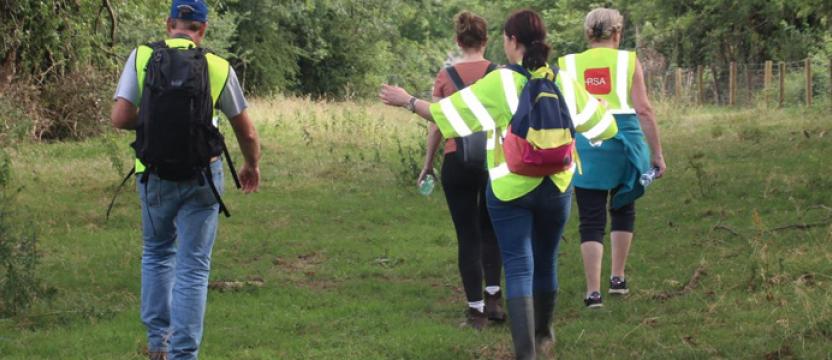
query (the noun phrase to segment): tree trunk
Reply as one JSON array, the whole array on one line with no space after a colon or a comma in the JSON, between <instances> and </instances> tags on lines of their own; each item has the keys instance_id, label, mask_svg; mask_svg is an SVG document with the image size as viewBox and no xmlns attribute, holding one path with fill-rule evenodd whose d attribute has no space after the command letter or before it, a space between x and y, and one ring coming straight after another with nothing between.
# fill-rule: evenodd
<instances>
[{"instance_id":1,"label":"tree trunk","mask_svg":"<svg viewBox=\"0 0 832 360\"><path fill-rule=\"evenodd\" d=\"M720 86L720 81L723 77L721 73L715 65L710 67L713 75L713 89L715 101L716 105L720 105L723 103L722 98L722 93Z\"/></svg>"},{"instance_id":2,"label":"tree trunk","mask_svg":"<svg viewBox=\"0 0 832 360\"><path fill-rule=\"evenodd\" d=\"M102 0L102 5L107 9L110 19L111 24L110 31L110 38L109 47L112 48L115 44L117 40L116 35L117 37L117 20L116 13L111 5L109 0Z\"/></svg>"},{"instance_id":3,"label":"tree trunk","mask_svg":"<svg viewBox=\"0 0 832 360\"><path fill-rule=\"evenodd\" d=\"M16 72L17 50L13 48L6 54L5 58L0 66L0 91L6 87L11 84L14 79Z\"/></svg>"}]
</instances>

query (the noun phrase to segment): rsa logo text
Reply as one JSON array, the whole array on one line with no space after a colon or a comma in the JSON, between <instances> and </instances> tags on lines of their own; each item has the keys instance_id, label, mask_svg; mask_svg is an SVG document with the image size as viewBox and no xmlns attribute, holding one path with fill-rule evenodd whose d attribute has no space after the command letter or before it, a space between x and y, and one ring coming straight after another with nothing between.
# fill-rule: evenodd
<instances>
[{"instance_id":1,"label":"rsa logo text","mask_svg":"<svg viewBox=\"0 0 832 360\"><path fill-rule=\"evenodd\" d=\"M589 93L597 95L605 95L611 93L611 77L609 68L598 68L594 69L587 69L584 74L585 86Z\"/></svg>"}]
</instances>

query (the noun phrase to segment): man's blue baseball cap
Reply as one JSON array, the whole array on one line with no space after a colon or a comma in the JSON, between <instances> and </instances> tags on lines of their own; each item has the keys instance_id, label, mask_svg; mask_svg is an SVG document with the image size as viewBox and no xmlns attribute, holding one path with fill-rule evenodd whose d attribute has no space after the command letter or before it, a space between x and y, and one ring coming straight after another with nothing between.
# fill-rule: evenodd
<instances>
[{"instance_id":1,"label":"man's blue baseball cap","mask_svg":"<svg viewBox=\"0 0 832 360\"><path fill-rule=\"evenodd\" d=\"M207 21L209 9L204 0L173 0L170 14L170 18L175 19L190 20L206 23Z\"/></svg>"}]
</instances>

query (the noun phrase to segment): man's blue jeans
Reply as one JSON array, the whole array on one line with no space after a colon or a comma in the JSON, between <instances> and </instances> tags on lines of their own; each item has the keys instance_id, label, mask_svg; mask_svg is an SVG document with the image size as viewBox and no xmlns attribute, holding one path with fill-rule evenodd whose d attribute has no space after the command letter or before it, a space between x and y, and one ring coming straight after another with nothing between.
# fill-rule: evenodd
<instances>
[{"instance_id":1,"label":"man's blue jeans","mask_svg":"<svg viewBox=\"0 0 832 360\"><path fill-rule=\"evenodd\" d=\"M549 178L531 192L513 201L503 202L496 198L489 184L487 195L487 204L502 255L506 280L506 298L531 297L535 293L552 292L558 290L557 271L557 250L571 207L572 187L562 194Z\"/></svg>"},{"instance_id":2,"label":"man's blue jeans","mask_svg":"<svg viewBox=\"0 0 832 360\"><path fill-rule=\"evenodd\" d=\"M202 336L212 249L217 231L219 205L204 176L199 180L176 182L164 180L153 174L149 174L146 183L136 182L142 205L143 247L142 263L141 318L148 331L148 349L152 352L169 352L171 359L196 359ZM219 192L223 191L222 161L214 161L211 165L213 180Z\"/></svg>"}]
</instances>

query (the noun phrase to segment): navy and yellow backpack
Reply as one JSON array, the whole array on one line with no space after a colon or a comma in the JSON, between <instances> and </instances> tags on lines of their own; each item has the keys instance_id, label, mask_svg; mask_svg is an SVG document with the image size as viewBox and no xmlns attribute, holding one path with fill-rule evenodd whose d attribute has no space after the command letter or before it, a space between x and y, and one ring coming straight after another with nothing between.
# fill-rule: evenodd
<instances>
[{"instance_id":1,"label":"navy and yellow backpack","mask_svg":"<svg viewBox=\"0 0 832 360\"><path fill-rule=\"evenodd\" d=\"M529 79L520 96L517 110L513 116L504 138L503 147L506 161L510 171L514 174L537 177L550 176L571 168L575 160L575 127L563 97L555 81L559 69L546 67L537 70L536 73L541 72L543 76L534 76L526 69L519 65L510 65L506 67L525 76Z\"/></svg>"}]
</instances>

